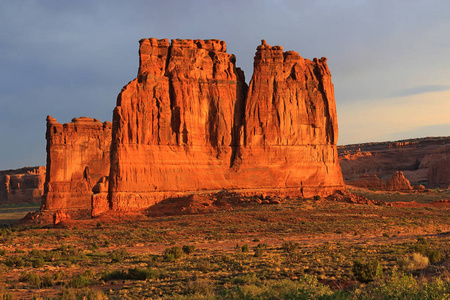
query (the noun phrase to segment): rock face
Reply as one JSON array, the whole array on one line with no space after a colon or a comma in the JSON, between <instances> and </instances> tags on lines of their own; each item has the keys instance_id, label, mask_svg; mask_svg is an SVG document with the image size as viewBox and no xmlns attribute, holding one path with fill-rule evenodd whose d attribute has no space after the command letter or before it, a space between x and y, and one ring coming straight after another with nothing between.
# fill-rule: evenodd
<instances>
[{"instance_id":1,"label":"rock face","mask_svg":"<svg viewBox=\"0 0 450 300\"><path fill-rule=\"evenodd\" d=\"M347 184L354 186L375 190L390 191L399 191L408 192L413 190L413 188L408 180L401 171L396 171L392 176L392 177L387 180L380 179L377 175L363 175L359 178L351 181L347 181ZM416 189L419 190L418 186Z\"/></svg>"},{"instance_id":2,"label":"rock face","mask_svg":"<svg viewBox=\"0 0 450 300\"><path fill-rule=\"evenodd\" d=\"M450 144L445 147L440 149L442 150L434 155L435 160L430 164L428 175L427 177L428 181L428 186L432 188L444 188L450 189Z\"/></svg>"},{"instance_id":3,"label":"rock face","mask_svg":"<svg viewBox=\"0 0 450 300\"><path fill-rule=\"evenodd\" d=\"M408 191L412 190L409 180L405 178L403 172L399 171L396 171L391 178L387 181L386 188L389 191Z\"/></svg>"},{"instance_id":4,"label":"rock face","mask_svg":"<svg viewBox=\"0 0 450 300\"><path fill-rule=\"evenodd\" d=\"M118 97L113 119L109 192L109 203L112 209L119 210L145 208L169 197L208 191L237 190L247 193L264 191L268 193L297 195L301 196L326 195L344 188L337 156L337 122L333 87L330 74L325 59L310 61L291 51L284 53L280 46L271 47L264 42L257 49L254 65L254 72L249 88L245 83L242 71L235 67L235 57L227 53L225 42L217 40L173 40L170 45L168 40L146 39L140 41L140 64L137 78L124 87Z\"/></svg>"},{"instance_id":5,"label":"rock face","mask_svg":"<svg viewBox=\"0 0 450 300\"><path fill-rule=\"evenodd\" d=\"M61 124L57 122L53 117L47 116L47 131L46 135L47 143L47 169L45 185L45 193L42 205L42 210L59 210L82 209L90 211L91 207L91 197L93 193L92 189L102 177L108 175L110 166L111 123L107 122L102 123L95 119L83 117L79 118L74 118L71 123Z\"/></svg>"},{"instance_id":6,"label":"rock face","mask_svg":"<svg viewBox=\"0 0 450 300\"><path fill-rule=\"evenodd\" d=\"M0 205L7 204L36 203L41 203L44 190L45 172L46 167L27 167L22 169L0 171Z\"/></svg>"},{"instance_id":7,"label":"rock face","mask_svg":"<svg viewBox=\"0 0 450 300\"><path fill-rule=\"evenodd\" d=\"M405 177L413 184L422 184L429 188L447 188L450 184L450 167L449 163L450 151L450 137L437 137L435 138L427 138L415 139L393 142L385 142L338 146L339 159L345 181L350 183L364 176L369 176L376 175L379 179L387 180L391 175L397 171L402 171Z\"/></svg>"}]
</instances>

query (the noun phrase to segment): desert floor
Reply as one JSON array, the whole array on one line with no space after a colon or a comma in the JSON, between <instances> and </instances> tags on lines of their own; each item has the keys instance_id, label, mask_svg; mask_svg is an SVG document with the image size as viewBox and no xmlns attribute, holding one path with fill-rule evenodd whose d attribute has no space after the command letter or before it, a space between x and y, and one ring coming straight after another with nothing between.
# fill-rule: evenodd
<instances>
[{"instance_id":1,"label":"desert floor","mask_svg":"<svg viewBox=\"0 0 450 300\"><path fill-rule=\"evenodd\" d=\"M356 262L378 262L384 278L397 278L402 285L413 284L419 290L434 287L432 291L445 297L450 290L450 200L450 191L435 190L424 193L379 192L350 188L349 191L386 204L365 204L338 202L325 199L287 199L265 200L228 195L223 199L203 197L186 198L182 203L167 203L158 209L126 215L110 214L87 220L67 220L57 225L14 224L28 212L37 210L38 206L0 207L0 299L77 299L153 299L158 298L177 299L311 299L332 299L342 292L342 299L376 298L387 281L377 278L368 283L357 279L354 267ZM298 294L303 289L308 297L289 298L289 292Z\"/></svg>"}]
</instances>

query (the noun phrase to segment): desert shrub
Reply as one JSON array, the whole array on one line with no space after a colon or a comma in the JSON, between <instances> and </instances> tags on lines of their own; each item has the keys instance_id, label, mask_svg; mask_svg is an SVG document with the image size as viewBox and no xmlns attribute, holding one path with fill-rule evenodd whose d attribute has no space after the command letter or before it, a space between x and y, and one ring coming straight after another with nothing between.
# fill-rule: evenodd
<instances>
[{"instance_id":1,"label":"desert shrub","mask_svg":"<svg viewBox=\"0 0 450 300\"><path fill-rule=\"evenodd\" d=\"M428 256L430 263L434 264L435 263L442 261L445 258L443 252L439 251L441 250L433 249L429 249L426 253L427 257Z\"/></svg>"},{"instance_id":2,"label":"desert shrub","mask_svg":"<svg viewBox=\"0 0 450 300\"><path fill-rule=\"evenodd\" d=\"M213 298L214 292L214 282L213 282L209 279L202 279L198 278L200 279L192 280L188 281L186 285L187 294L203 295L210 296L207 299ZM191 295L190 296L189 298L192 298Z\"/></svg>"},{"instance_id":3,"label":"desert shrub","mask_svg":"<svg viewBox=\"0 0 450 300\"><path fill-rule=\"evenodd\" d=\"M0 237L7 236L12 234L12 230L9 228L0 228Z\"/></svg>"},{"instance_id":4,"label":"desert shrub","mask_svg":"<svg viewBox=\"0 0 450 300\"><path fill-rule=\"evenodd\" d=\"M40 250L32 249L29 254L31 258L37 259L41 259L45 262L49 262L54 261L61 258L61 254L57 249L52 251Z\"/></svg>"},{"instance_id":5,"label":"desert shrub","mask_svg":"<svg viewBox=\"0 0 450 300\"><path fill-rule=\"evenodd\" d=\"M111 260L111 262L115 263L124 261L126 259L130 256L129 255L126 249L127 248L122 247L120 248L109 252L108 256Z\"/></svg>"},{"instance_id":6,"label":"desert shrub","mask_svg":"<svg viewBox=\"0 0 450 300\"><path fill-rule=\"evenodd\" d=\"M255 273L250 273L238 276L237 276L232 279L232 282L235 284L242 285L246 285L258 283L260 281L258 277L257 277Z\"/></svg>"},{"instance_id":7,"label":"desert shrub","mask_svg":"<svg viewBox=\"0 0 450 300\"><path fill-rule=\"evenodd\" d=\"M320 283L315 276L305 275L297 281L289 280L291 279L275 280L268 280L257 283L257 282L246 285L240 285L230 289L226 289L220 292L220 299L297 299L348 299L345 292L338 291L334 292L327 286Z\"/></svg>"},{"instance_id":8,"label":"desert shrub","mask_svg":"<svg viewBox=\"0 0 450 300\"><path fill-rule=\"evenodd\" d=\"M41 276L41 287L49 287L53 286L53 276L52 276L49 274L43 274L45 275Z\"/></svg>"},{"instance_id":9,"label":"desert shrub","mask_svg":"<svg viewBox=\"0 0 450 300\"><path fill-rule=\"evenodd\" d=\"M291 242L293 241L287 241L289 242L284 242L282 245L282 250L287 253L291 253L296 251L299 247L299 244L297 243Z\"/></svg>"},{"instance_id":10,"label":"desert shrub","mask_svg":"<svg viewBox=\"0 0 450 300\"><path fill-rule=\"evenodd\" d=\"M155 279L159 278L160 275L158 271L154 269L134 268L132 268L127 271L121 270L117 270L110 272L105 273L101 278L101 279L105 281L114 280L138 280Z\"/></svg>"},{"instance_id":11,"label":"desert shrub","mask_svg":"<svg viewBox=\"0 0 450 300\"><path fill-rule=\"evenodd\" d=\"M268 246L267 244L261 244L261 243L257 245L254 249L254 256L257 257L262 257L264 253Z\"/></svg>"},{"instance_id":12,"label":"desert shrub","mask_svg":"<svg viewBox=\"0 0 450 300\"><path fill-rule=\"evenodd\" d=\"M427 244L427 240L421 235L418 235L417 238L417 243L422 244Z\"/></svg>"},{"instance_id":13,"label":"desert shrub","mask_svg":"<svg viewBox=\"0 0 450 300\"><path fill-rule=\"evenodd\" d=\"M133 268L128 270L129 279L137 280L156 279L159 277L159 273L158 271L154 269L142 268Z\"/></svg>"},{"instance_id":14,"label":"desert shrub","mask_svg":"<svg viewBox=\"0 0 450 300\"><path fill-rule=\"evenodd\" d=\"M11 256L10 258L5 261L5 265L9 267L16 267L18 268L23 267L25 266L25 262L21 256L14 255L16 256Z\"/></svg>"},{"instance_id":15,"label":"desert shrub","mask_svg":"<svg viewBox=\"0 0 450 300\"><path fill-rule=\"evenodd\" d=\"M433 245L428 242L424 237L419 235L417 238L417 242L413 244L410 248L413 252L416 252L428 257L430 263L434 264L435 263L440 261L444 259L445 257L444 253L441 250L437 249L432 249Z\"/></svg>"},{"instance_id":16,"label":"desert shrub","mask_svg":"<svg viewBox=\"0 0 450 300\"><path fill-rule=\"evenodd\" d=\"M33 287L39 289L39 288L50 287L53 285L53 281L51 276L48 274L46 274L42 276L40 276L37 274L25 272L20 276L19 281L28 283Z\"/></svg>"},{"instance_id":17,"label":"desert shrub","mask_svg":"<svg viewBox=\"0 0 450 300\"><path fill-rule=\"evenodd\" d=\"M423 269L429 265L429 260L427 256L425 256L420 253L412 253L412 254L402 257L401 258L397 260L397 262L401 270L406 271L413 271L421 269Z\"/></svg>"},{"instance_id":18,"label":"desert shrub","mask_svg":"<svg viewBox=\"0 0 450 300\"><path fill-rule=\"evenodd\" d=\"M104 273L101 278L101 280L105 281L116 280L124 280L128 279L128 275L127 271L121 270L115 270L113 271Z\"/></svg>"},{"instance_id":19,"label":"desert shrub","mask_svg":"<svg viewBox=\"0 0 450 300\"><path fill-rule=\"evenodd\" d=\"M164 256L164 260L169 261L173 261L178 259L182 257L184 253L181 247L177 246L175 246L166 249L163 256Z\"/></svg>"},{"instance_id":20,"label":"desert shrub","mask_svg":"<svg viewBox=\"0 0 450 300\"><path fill-rule=\"evenodd\" d=\"M91 279L85 275L79 274L77 275L76 275L70 280L69 285L70 287L77 288L81 288L87 286L91 284Z\"/></svg>"},{"instance_id":21,"label":"desert shrub","mask_svg":"<svg viewBox=\"0 0 450 300\"><path fill-rule=\"evenodd\" d=\"M183 247L182 245L182 250L184 253L188 255L193 253L195 250L195 245L184 245Z\"/></svg>"},{"instance_id":22,"label":"desert shrub","mask_svg":"<svg viewBox=\"0 0 450 300\"><path fill-rule=\"evenodd\" d=\"M244 244L241 248L241 251L245 253L249 252L249 248L248 244Z\"/></svg>"},{"instance_id":23,"label":"desert shrub","mask_svg":"<svg viewBox=\"0 0 450 300\"><path fill-rule=\"evenodd\" d=\"M321 196L317 195L316 195L312 198L316 201L321 200Z\"/></svg>"},{"instance_id":24,"label":"desert shrub","mask_svg":"<svg viewBox=\"0 0 450 300\"><path fill-rule=\"evenodd\" d=\"M0 248L0 256L5 256L7 252L7 250L2 248L1 250Z\"/></svg>"},{"instance_id":25,"label":"desert shrub","mask_svg":"<svg viewBox=\"0 0 450 300\"><path fill-rule=\"evenodd\" d=\"M76 300L77 298L77 297L73 290L68 288L64 288L61 293L61 295L60 299L63 300Z\"/></svg>"},{"instance_id":26,"label":"desert shrub","mask_svg":"<svg viewBox=\"0 0 450 300\"><path fill-rule=\"evenodd\" d=\"M32 287L36 288L40 288L41 286L41 280L39 275L31 273L23 272L18 281L24 282L28 282Z\"/></svg>"},{"instance_id":27,"label":"desert shrub","mask_svg":"<svg viewBox=\"0 0 450 300\"><path fill-rule=\"evenodd\" d=\"M74 256L78 255L81 250L76 248L75 247L71 245L66 245L64 244L62 245L55 250L59 251L63 256Z\"/></svg>"},{"instance_id":28,"label":"desert shrub","mask_svg":"<svg viewBox=\"0 0 450 300\"><path fill-rule=\"evenodd\" d=\"M416 279L411 275L399 274L394 274L386 279L375 284L368 285L359 296L360 299L406 299L410 300L443 299L450 299L450 284L448 281L444 281L440 278L435 278L429 281L424 280L420 281Z\"/></svg>"},{"instance_id":29,"label":"desert shrub","mask_svg":"<svg viewBox=\"0 0 450 300\"><path fill-rule=\"evenodd\" d=\"M9 293L7 293L4 286L2 285L0 285L0 300L13 300L13 296Z\"/></svg>"},{"instance_id":30,"label":"desert shrub","mask_svg":"<svg viewBox=\"0 0 450 300\"><path fill-rule=\"evenodd\" d=\"M99 300L108 299L108 298L102 291L96 290L91 289L87 287L83 288L83 289L76 291L76 295L75 297L76 299L95 300Z\"/></svg>"},{"instance_id":31,"label":"desert shrub","mask_svg":"<svg viewBox=\"0 0 450 300\"><path fill-rule=\"evenodd\" d=\"M367 263L364 263L358 260L353 263L352 271L355 278L357 280L364 283L367 283L376 279L382 276L382 267L379 262L378 260L374 259Z\"/></svg>"},{"instance_id":32,"label":"desert shrub","mask_svg":"<svg viewBox=\"0 0 450 300\"><path fill-rule=\"evenodd\" d=\"M33 268L38 268L44 266L45 262L43 258L38 258L34 260L33 259L32 264Z\"/></svg>"}]
</instances>

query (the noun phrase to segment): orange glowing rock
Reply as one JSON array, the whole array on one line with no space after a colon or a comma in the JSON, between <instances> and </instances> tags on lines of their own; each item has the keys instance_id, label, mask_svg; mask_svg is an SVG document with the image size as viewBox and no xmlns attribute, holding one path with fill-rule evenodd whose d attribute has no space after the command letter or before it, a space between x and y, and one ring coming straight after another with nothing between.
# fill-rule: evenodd
<instances>
[{"instance_id":1,"label":"orange glowing rock","mask_svg":"<svg viewBox=\"0 0 450 300\"><path fill-rule=\"evenodd\" d=\"M92 189L102 177L109 174L109 151L111 143L111 122L106 122L102 123L98 120L85 117L79 118L74 118L71 123L63 124L58 123L53 117L47 116L47 160L46 179L44 192L45 194L41 209L48 210L73 209L84 209L90 212L91 204Z\"/></svg>"},{"instance_id":2,"label":"orange glowing rock","mask_svg":"<svg viewBox=\"0 0 450 300\"><path fill-rule=\"evenodd\" d=\"M72 123L62 125L49 116L47 120L47 174L43 210L69 209L86 210L97 216L108 210L130 210L147 208L167 198L204 193L215 193L226 190L246 195L289 196L311 197L315 195L325 196L344 189L336 146L338 130L333 87L325 58L309 60L292 51L284 52L281 46L269 46L264 40L257 50L254 63L254 73L249 86L245 82L243 71L235 67L235 56L227 53L225 42L217 40L159 40L153 38L140 40L140 62L137 78L126 85L118 96L112 124L88 118L74 119Z\"/></svg>"},{"instance_id":3,"label":"orange glowing rock","mask_svg":"<svg viewBox=\"0 0 450 300\"><path fill-rule=\"evenodd\" d=\"M263 42L257 49L254 65L254 73L249 88L245 83L242 71L235 67L235 56L226 53L225 42L217 40L172 40L171 46L167 40L145 39L140 42L140 65L137 78L124 87L117 100L117 106L114 111L109 195L112 209L123 210L149 207L165 198L199 192L211 192L223 190L234 190L249 194L263 191L269 194L305 196L326 195L344 188L337 156L337 122L333 86L325 58L312 61L303 58L291 51L284 53L281 46L272 47Z\"/></svg>"}]
</instances>

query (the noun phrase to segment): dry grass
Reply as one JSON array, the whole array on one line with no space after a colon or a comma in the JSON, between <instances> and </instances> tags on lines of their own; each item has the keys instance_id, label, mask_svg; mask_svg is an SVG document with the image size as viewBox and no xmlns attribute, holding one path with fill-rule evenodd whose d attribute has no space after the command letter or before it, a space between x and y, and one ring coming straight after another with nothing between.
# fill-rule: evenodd
<instances>
[{"instance_id":1,"label":"dry grass","mask_svg":"<svg viewBox=\"0 0 450 300\"><path fill-rule=\"evenodd\" d=\"M0 229L0 284L5 287L4 293L19 298L30 298L34 295L70 299L71 295L124 299L148 298L191 299L221 298L238 299L244 291L253 295L267 291L298 289L316 281L314 293L330 295L336 292L317 282L326 283L334 289L342 289L349 293L357 293L351 287L364 288L354 281L352 270L354 261L379 261L386 275L397 271L403 264L398 262L404 257L412 260L414 268L405 268L405 272L421 269L424 256L434 263L433 277L440 276L448 287L448 267L439 268L439 263L449 258L450 231L449 206L397 207L351 204L310 200L290 199L274 205L251 204L231 210L220 210L207 214L149 217L145 215L122 216L108 215L101 218L80 222L72 221L65 224L66 228L20 228ZM422 271L426 278L428 267Z\"/></svg>"}]
</instances>

